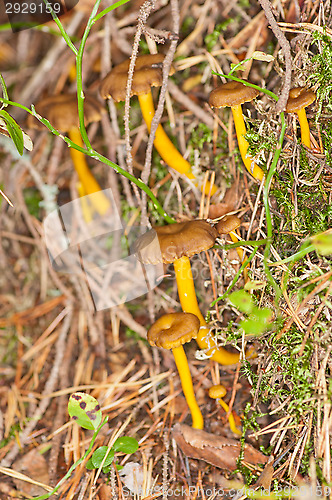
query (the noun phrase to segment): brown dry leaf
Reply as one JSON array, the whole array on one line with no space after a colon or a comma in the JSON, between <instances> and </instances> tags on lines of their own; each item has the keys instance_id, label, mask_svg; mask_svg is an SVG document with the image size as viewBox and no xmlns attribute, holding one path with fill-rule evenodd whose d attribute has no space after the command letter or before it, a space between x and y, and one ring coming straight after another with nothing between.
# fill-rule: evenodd
<instances>
[{"instance_id":1,"label":"brown dry leaf","mask_svg":"<svg viewBox=\"0 0 332 500\"><path fill-rule=\"evenodd\" d=\"M180 396L175 397L173 401L173 411L175 415L179 415L187 411L188 410L188 406L186 401L184 397L182 395L178 395Z\"/></svg>"},{"instance_id":2,"label":"brown dry leaf","mask_svg":"<svg viewBox=\"0 0 332 500\"><path fill-rule=\"evenodd\" d=\"M99 489L97 498L100 500L110 500L113 498L112 489L111 487L105 484L103 484Z\"/></svg>"},{"instance_id":3,"label":"brown dry leaf","mask_svg":"<svg viewBox=\"0 0 332 500\"><path fill-rule=\"evenodd\" d=\"M208 215L210 219L216 219L233 211L234 210L234 206L233 204L221 202L221 203L210 205L209 210L209 215Z\"/></svg>"},{"instance_id":4,"label":"brown dry leaf","mask_svg":"<svg viewBox=\"0 0 332 500\"><path fill-rule=\"evenodd\" d=\"M197 459L203 460L217 467L231 471L235 470L238 467L236 462L240 453L240 442L236 440L208 433L202 430L194 429L184 424L177 423L173 428L173 436L176 442L186 456ZM244 460L252 464L262 463L266 463L268 458L249 444L245 444L244 455Z\"/></svg>"},{"instance_id":5,"label":"brown dry leaf","mask_svg":"<svg viewBox=\"0 0 332 500\"><path fill-rule=\"evenodd\" d=\"M221 203L215 204L210 205L209 210L209 218L216 219L234 211L237 208L240 201L241 195L239 191L239 182L234 182L230 188L226 190L225 194Z\"/></svg>"},{"instance_id":6,"label":"brown dry leaf","mask_svg":"<svg viewBox=\"0 0 332 500\"><path fill-rule=\"evenodd\" d=\"M253 486L254 487L260 487L264 489L265 490L270 490L273 475L274 471L273 463L274 461L274 457L275 456L271 455L257 481Z\"/></svg>"},{"instance_id":7,"label":"brown dry leaf","mask_svg":"<svg viewBox=\"0 0 332 500\"><path fill-rule=\"evenodd\" d=\"M25 475L34 480L47 485L49 484L49 477L47 463L44 457L35 449L32 450L17 460L13 464L12 469ZM16 487L21 491L30 496L37 496L45 494L45 489L39 486L27 482L23 480L13 479Z\"/></svg>"}]
</instances>

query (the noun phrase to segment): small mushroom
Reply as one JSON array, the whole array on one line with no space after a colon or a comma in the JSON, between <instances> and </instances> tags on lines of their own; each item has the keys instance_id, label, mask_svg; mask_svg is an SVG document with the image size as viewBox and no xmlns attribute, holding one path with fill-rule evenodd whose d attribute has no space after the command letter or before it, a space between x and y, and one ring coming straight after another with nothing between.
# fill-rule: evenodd
<instances>
[{"instance_id":1,"label":"small mushroom","mask_svg":"<svg viewBox=\"0 0 332 500\"><path fill-rule=\"evenodd\" d=\"M162 69L165 56L162 54L150 54L137 57L136 61L131 90L131 97L136 94L139 100L141 111L149 132L150 132L152 120L155 113L152 95L151 91L151 87L158 87L162 85ZM184 159L168 137L161 125L159 124L155 134L154 145L160 155L167 164L179 173L184 175L189 179L195 180L190 163ZM100 88L100 95L105 99L112 97L116 102L125 101L126 89L130 59L128 59L113 68L109 74L101 81ZM210 184L206 183L205 191L208 195L210 188ZM216 193L216 187L212 185L211 194ZM175 72L172 66L170 76Z\"/></svg>"},{"instance_id":2,"label":"small mushroom","mask_svg":"<svg viewBox=\"0 0 332 500\"><path fill-rule=\"evenodd\" d=\"M222 398L226 395L227 392L225 387L222 385L214 385L216 386L212 386L209 390L209 397L216 400L222 407L225 411L226 413L229 412L229 406L224 402ZM241 431L236 427L234 417L232 413L230 413L228 418L230 427L233 433L237 434L238 435L242 435Z\"/></svg>"},{"instance_id":3,"label":"small mushroom","mask_svg":"<svg viewBox=\"0 0 332 500\"><path fill-rule=\"evenodd\" d=\"M204 220L193 220L160 227L156 227L142 235L135 243L135 251L138 255L139 260L145 264L173 263L174 267L179 297L183 311L195 314L200 320L201 327L196 340L200 348L207 350L207 355L219 363L225 365L230 365L238 362L239 354L230 353L218 345L213 337L209 337L209 329L205 320L200 311L196 296L190 261L190 257L196 254L209 249L213 246L218 235L217 230Z\"/></svg>"},{"instance_id":4,"label":"small mushroom","mask_svg":"<svg viewBox=\"0 0 332 500\"><path fill-rule=\"evenodd\" d=\"M314 102L316 98L316 94L311 90L301 87L297 87L290 90L288 100L286 106L285 111L289 113L297 113L299 120L301 132L301 141L303 145L310 149L311 148L310 137L310 133L309 126L306 114L305 107L309 106Z\"/></svg>"},{"instance_id":5,"label":"small mushroom","mask_svg":"<svg viewBox=\"0 0 332 500\"><path fill-rule=\"evenodd\" d=\"M35 107L37 113L48 120L54 128L63 132L67 132L70 139L79 146L84 147L79 129L79 120L76 94L58 94L46 98L38 102ZM105 214L110 207L110 202L102 191L100 186L91 172L86 161L85 154L73 148L70 148L70 152L74 166L82 186L83 192L87 195L94 193L99 193L90 199L98 213ZM100 120L101 114L104 110L96 99L86 94L84 102L84 119L85 125ZM40 130L44 130L44 125L38 121L31 115L28 116L28 126Z\"/></svg>"},{"instance_id":6,"label":"small mushroom","mask_svg":"<svg viewBox=\"0 0 332 500\"><path fill-rule=\"evenodd\" d=\"M148 331L147 336L150 345L172 350L174 358L179 374L183 391L192 416L192 427L196 429L203 429L203 417L196 400L190 371L186 355L183 347L183 343L190 342L192 338L196 338L200 327L200 322L198 317L190 313L170 313L162 316L152 325Z\"/></svg>"},{"instance_id":7,"label":"small mushroom","mask_svg":"<svg viewBox=\"0 0 332 500\"><path fill-rule=\"evenodd\" d=\"M237 234L236 230L241 224L241 220L237 216L233 215L228 215L230 216L226 216L217 223L216 228L219 235L225 234L229 234L230 237L233 242L236 243L238 242L240 238ZM237 247L236 250L241 262L243 262L244 253L242 248ZM247 268L244 268L244 279L246 283L248 279L248 273Z\"/></svg>"},{"instance_id":8,"label":"small mushroom","mask_svg":"<svg viewBox=\"0 0 332 500\"><path fill-rule=\"evenodd\" d=\"M241 222L240 218L235 215L229 215L224 217L217 223L216 228L217 231L219 235L226 234L230 234L231 238L232 236L232 232L236 230L241 224ZM238 241L238 238L237 238L232 241Z\"/></svg>"},{"instance_id":9,"label":"small mushroom","mask_svg":"<svg viewBox=\"0 0 332 500\"><path fill-rule=\"evenodd\" d=\"M246 129L241 106L243 103L251 101L258 96L259 91L253 88L236 81L231 81L222 85L221 85L212 91L209 97L209 103L211 107L221 108L222 107L231 107L240 151L242 159L247 170L252 174L254 178L260 181L263 179L264 173L262 169L257 165L251 157L247 155L247 152L249 145L246 139L245 140Z\"/></svg>"}]
</instances>

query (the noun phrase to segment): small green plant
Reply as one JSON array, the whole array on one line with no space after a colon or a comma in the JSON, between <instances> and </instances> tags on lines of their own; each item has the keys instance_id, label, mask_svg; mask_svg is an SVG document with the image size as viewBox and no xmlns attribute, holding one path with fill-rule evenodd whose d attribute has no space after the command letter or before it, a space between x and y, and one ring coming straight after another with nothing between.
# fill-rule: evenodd
<instances>
[{"instance_id":1,"label":"small green plant","mask_svg":"<svg viewBox=\"0 0 332 500\"><path fill-rule=\"evenodd\" d=\"M325 256L330 255L332 254L332 230L330 229L323 233L317 234L311 237L311 242L313 245L318 254Z\"/></svg>"},{"instance_id":2,"label":"small green plant","mask_svg":"<svg viewBox=\"0 0 332 500\"><path fill-rule=\"evenodd\" d=\"M258 308L254 303L252 296L244 290L238 290L230 295L228 298L229 302L239 310L248 315L246 319L240 321L239 327L243 329L247 335L260 335L271 327L272 311L267 308Z\"/></svg>"},{"instance_id":3,"label":"small green plant","mask_svg":"<svg viewBox=\"0 0 332 500\"><path fill-rule=\"evenodd\" d=\"M2 102L0 112L0 133L11 138L18 152L22 157L24 148L25 147L30 150L32 149L32 143L30 138L23 131L17 123L12 117L4 108L9 105ZM0 84L2 88L2 93L4 98L8 100L8 94L5 82L1 74L0 77Z\"/></svg>"},{"instance_id":4,"label":"small green plant","mask_svg":"<svg viewBox=\"0 0 332 500\"><path fill-rule=\"evenodd\" d=\"M101 423L101 411L97 400L91 396L84 393L74 393L70 398L68 405L68 413L81 427L92 430L97 429ZM138 447L138 443L136 439L126 436L124 436L117 439L111 448L104 446L98 447L94 452L86 464L86 468L90 470L97 469L101 466L104 473L108 473L114 458L115 452L120 452L128 454L131 454L137 451Z\"/></svg>"},{"instance_id":5,"label":"small green plant","mask_svg":"<svg viewBox=\"0 0 332 500\"><path fill-rule=\"evenodd\" d=\"M64 482L70 477L73 472L88 456L92 450L96 439L103 426L107 423L109 417L102 418L102 413L98 401L93 397L85 393L77 392L70 396L68 404L68 412L74 421L83 428L94 431L90 444L84 455L73 464L65 475L57 484L52 491L41 496L35 497L30 500L46 500L56 493ZM112 448L105 446L97 448L86 465L88 469L92 469L99 468L102 464L102 471L109 472L113 460L115 452L119 451L127 454L134 453L138 448L138 442L133 438L124 436L118 438L115 442Z\"/></svg>"},{"instance_id":6,"label":"small green plant","mask_svg":"<svg viewBox=\"0 0 332 500\"><path fill-rule=\"evenodd\" d=\"M137 440L131 437L127 436L123 436L118 438L110 449L108 446L102 446L96 449L91 457L86 464L86 468L90 470L99 469L97 468L102 467L102 472L106 474L110 473L111 466L116 452L121 452L126 454L130 454L135 453L138 449L138 444ZM121 471L122 466L116 464L117 469Z\"/></svg>"}]
</instances>

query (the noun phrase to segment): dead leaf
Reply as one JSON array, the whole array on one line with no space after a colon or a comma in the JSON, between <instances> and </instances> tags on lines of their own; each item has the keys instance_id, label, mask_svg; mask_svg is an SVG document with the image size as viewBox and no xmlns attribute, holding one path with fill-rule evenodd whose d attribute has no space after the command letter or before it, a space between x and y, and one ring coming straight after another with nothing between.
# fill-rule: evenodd
<instances>
[{"instance_id":1,"label":"dead leaf","mask_svg":"<svg viewBox=\"0 0 332 500\"><path fill-rule=\"evenodd\" d=\"M48 485L49 481L49 477L47 463L43 455L42 455L35 449L32 450L17 460L13 464L12 469L16 471L24 474L33 480ZM36 496L46 494L45 489L37 485L29 483L23 480L17 479L13 479L16 487L21 491L30 496Z\"/></svg>"},{"instance_id":2,"label":"dead leaf","mask_svg":"<svg viewBox=\"0 0 332 500\"><path fill-rule=\"evenodd\" d=\"M98 496L99 500L110 500L113 498L112 489L111 487L105 484L102 484L98 492Z\"/></svg>"},{"instance_id":3,"label":"dead leaf","mask_svg":"<svg viewBox=\"0 0 332 500\"><path fill-rule=\"evenodd\" d=\"M225 194L221 203L215 204L216 205L211 204L209 208L209 219L216 219L221 217L237 209L240 201L241 197L239 189L239 182L234 182L230 188L226 190Z\"/></svg>"},{"instance_id":4,"label":"dead leaf","mask_svg":"<svg viewBox=\"0 0 332 500\"><path fill-rule=\"evenodd\" d=\"M203 460L217 467L231 471L235 470L238 467L236 462L240 453L240 442L236 440L208 433L202 430L194 429L184 424L177 423L173 428L173 436L176 442L185 455L193 458ZM245 444L244 455L244 460L252 464L263 463L267 462L268 458L249 444Z\"/></svg>"},{"instance_id":5,"label":"dead leaf","mask_svg":"<svg viewBox=\"0 0 332 500\"><path fill-rule=\"evenodd\" d=\"M221 202L222 203L215 204L210 205L208 215L210 219L217 219L233 211L234 209L234 205L229 203L225 203Z\"/></svg>"},{"instance_id":6,"label":"dead leaf","mask_svg":"<svg viewBox=\"0 0 332 500\"><path fill-rule=\"evenodd\" d=\"M270 490L273 475L274 471L273 463L274 461L274 457L275 456L271 455L268 460L268 461L265 466L257 481L252 487L260 487L264 489L265 490Z\"/></svg>"}]
</instances>

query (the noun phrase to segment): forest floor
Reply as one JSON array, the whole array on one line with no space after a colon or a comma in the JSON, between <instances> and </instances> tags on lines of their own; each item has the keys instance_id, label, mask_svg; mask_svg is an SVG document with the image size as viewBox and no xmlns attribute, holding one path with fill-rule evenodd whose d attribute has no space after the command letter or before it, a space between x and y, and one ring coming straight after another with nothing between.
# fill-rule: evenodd
<instances>
[{"instance_id":1,"label":"forest floor","mask_svg":"<svg viewBox=\"0 0 332 500\"><path fill-rule=\"evenodd\" d=\"M332 232L332 9L330 0L233 0L164 0L150 1L132 0L96 18L85 30L95 2L82 0L61 19L67 45L54 21L13 32L6 16L1 14L0 71L3 77L3 99L13 102L0 112L1 201L0 236L0 498L126 499L305 498L331 498L332 390ZM210 358L193 340L185 346L197 401L204 419L204 432L194 428L171 351L149 346L146 331L160 315L182 311L172 264L159 268L159 284L145 294L134 280L113 279L107 269L108 255L119 243L123 261L129 246L142 228L204 218L212 224L232 214L239 218L240 227L218 237L214 246L190 258L199 306L220 351L238 355L239 363L222 365ZM101 119L87 126L90 153L86 160L99 184L112 198L114 212L106 218L109 232L103 241L94 220L96 209L78 197L86 192L79 182L63 134L37 129L26 119L40 99L81 88L99 102ZM135 96L128 103L101 100L98 84L111 68L133 55L161 52L176 71L152 94L156 108L160 94L166 103L160 103L161 121L168 136L191 166L196 182L170 168L154 148ZM98 432L92 447L112 446L118 437L129 436L138 441L138 450L128 454L118 451L109 469L86 468L87 457L65 476L70 467L84 455L94 434L68 417L69 396L77 391L95 397L107 422ZM225 76L246 80L258 87L256 99L243 105L249 154L264 175L262 182L245 168L239 149L230 108L211 108L208 103L212 89L231 80ZM63 252L62 228L51 216L59 206L77 210L74 228L90 236L86 255L80 246L79 260L55 262L53 252ZM306 111L310 129L309 143L303 145L297 114L283 112L291 87L309 88L317 95ZM210 386L224 384L226 408L208 396ZM197 186L213 180L217 189L214 194ZM24 154L15 151L23 145L16 123L26 132ZM80 262L93 259L88 275ZM74 65L83 56L82 76ZM62 212L64 226L74 214ZM144 182L131 183L127 171ZM98 13L110 6L102 1ZM57 492L52 489L65 477ZM115 174L114 163L123 169ZM115 224L118 209L120 228Z\"/></svg>"}]
</instances>

